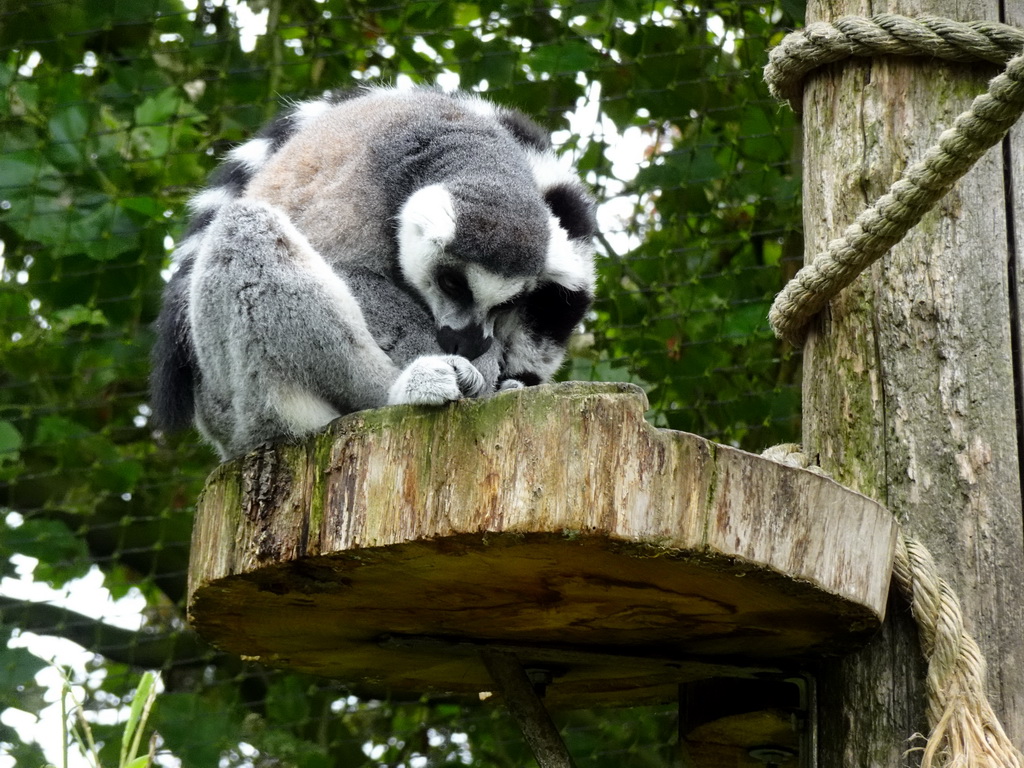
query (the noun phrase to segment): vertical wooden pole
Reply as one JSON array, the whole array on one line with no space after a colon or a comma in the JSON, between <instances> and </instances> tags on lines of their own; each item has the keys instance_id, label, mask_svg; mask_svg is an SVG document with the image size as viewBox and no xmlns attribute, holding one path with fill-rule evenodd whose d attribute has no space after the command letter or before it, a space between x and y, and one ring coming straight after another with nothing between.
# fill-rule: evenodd
<instances>
[{"instance_id":1,"label":"vertical wooden pole","mask_svg":"<svg viewBox=\"0 0 1024 768\"><path fill-rule=\"evenodd\" d=\"M558 730L515 654L510 652L498 650L483 650L481 658L498 690L502 695L508 710L519 727L540 768L575 768L575 764Z\"/></svg>"},{"instance_id":2,"label":"vertical wooden pole","mask_svg":"<svg viewBox=\"0 0 1024 768\"><path fill-rule=\"evenodd\" d=\"M1019 193L1007 203L1005 157L1020 165L1020 155L998 149L991 150L909 237L834 301L813 327L804 355L804 444L838 480L886 503L911 533L925 543L960 596L969 627L987 656L989 695L1011 739L1019 746L1024 738L1024 556L1020 484L1018 318L1010 244L1014 230L1006 212L1022 202ZM804 221L808 257L819 252L910 163L917 160L996 72L995 68L942 64L935 61L887 58L864 62L844 62L810 77L804 95ZM903 603L894 598L885 630L867 649L843 661L826 665L819 674L819 765L888 767L917 763L907 738L927 731L923 713L923 674L917 639ZM926 13L961 20L1000 20L999 0L809 0L807 22L886 12L915 16ZM1024 169L1010 169L1018 185L1024 183Z\"/></svg>"}]
</instances>

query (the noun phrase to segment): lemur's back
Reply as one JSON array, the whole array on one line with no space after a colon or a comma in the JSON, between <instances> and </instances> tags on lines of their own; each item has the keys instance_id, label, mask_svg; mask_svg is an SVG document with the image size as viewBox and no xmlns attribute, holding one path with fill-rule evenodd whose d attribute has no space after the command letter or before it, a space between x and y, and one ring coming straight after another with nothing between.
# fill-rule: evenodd
<instances>
[{"instance_id":1,"label":"lemur's back","mask_svg":"<svg viewBox=\"0 0 1024 768\"><path fill-rule=\"evenodd\" d=\"M321 113L307 118L302 129L278 149L248 184L245 196L279 206L330 264L354 263L389 274L395 256L394 221L398 206L416 189L438 178L448 178L485 169L484 192L503 197L518 178L533 178L520 146L495 120L496 110L478 99L435 92L370 89L334 104L325 103Z\"/></svg>"},{"instance_id":2,"label":"lemur's back","mask_svg":"<svg viewBox=\"0 0 1024 768\"><path fill-rule=\"evenodd\" d=\"M249 183L245 196L267 202L282 209L329 262L372 263L384 270L393 260L393 223L381 215L386 203L381 185L374 182L372 147L366 140L367 135L390 136L410 117L408 110L398 109L394 101L371 91L336 105L326 105L322 113L312 118L273 155Z\"/></svg>"}]
</instances>

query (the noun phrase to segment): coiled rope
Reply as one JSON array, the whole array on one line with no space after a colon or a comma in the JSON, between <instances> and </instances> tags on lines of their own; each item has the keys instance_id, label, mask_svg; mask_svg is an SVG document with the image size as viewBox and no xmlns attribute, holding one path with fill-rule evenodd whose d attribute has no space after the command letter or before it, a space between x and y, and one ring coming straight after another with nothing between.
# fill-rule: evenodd
<instances>
[{"instance_id":1,"label":"coiled rope","mask_svg":"<svg viewBox=\"0 0 1024 768\"><path fill-rule=\"evenodd\" d=\"M852 56L872 56L893 54L937 57L957 61L1008 61L1005 71L990 81L988 92L977 97L967 111L963 112L921 159L907 168L899 180L866 210L810 264L802 268L775 298L768 319L776 335L798 345L805 339L807 322L865 269L900 241L990 147L999 142L1024 111L1024 54L1024 31L996 23L961 23L933 17L914 19L893 15L879 15L871 18L845 17L832 24L816 23L787 36L770 54L764 76L774 96L792 102L797 100L802 78L814 67Z\"/></svg>"},{"instance_id":2,"label":"coiled rope","mask_svg":"<svg viewBox=\"0 0 1024 768\"><path fill-rule=\"evenodd\" d=\"M962 610L955 592L941 576L931 555L925 546L902 531L897 539L892 576L900 591L911 606L927 667L927 714L930 730L922 755L921 768L1023 768L1024 757L1011 742L989 703L985 690L986 663L977 643L965 629ZM786 464L825 474L796 444L782 444L767 449L761 456Z\"/></svg>"},{"instance_id":3,"label":"coiled rope","mask_svg":"<svg viewBox=\"0 0 1024 768\"><path fill-rule=\"evenodd\" d=\"M780 101L788 101L795 111L801 111L802 84L805 76L818 67L852 57L872 57L886 55L925 57L957 62L975 62L984 61L1001 65L1024 50L1024 30L993 22L958 22L935 16L908 17L890 14L881 14L868 18L853 16L843 17L832 23L818 22L785 37L781 43L769 52L769 62L764 71L764 78L772 95Z\"/></svg>"}]
</instances>

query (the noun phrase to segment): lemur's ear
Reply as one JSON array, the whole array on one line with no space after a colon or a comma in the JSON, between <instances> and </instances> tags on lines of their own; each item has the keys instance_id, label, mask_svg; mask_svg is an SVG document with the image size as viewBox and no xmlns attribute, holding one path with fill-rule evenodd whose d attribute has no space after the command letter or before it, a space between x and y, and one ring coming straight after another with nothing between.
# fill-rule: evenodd
<instances>
[{"instance_id":1,"label":"lemur's ear","mask_svg":"<svg viewBox=\"0 0 1024 768\"><path fill-rule=\"evenodd\" d=\"M544 191L544 198L548 206L570 238L589 241L596 232L596 219L594 206L590 198L578 185L565 183L552 186Z\"/></svg>"},{"instance_id":2,"label":"lemur's ear","mask_svg":"<svg viewBox=\"0 0 1024 768\"><path fill-rule=\"evenodd\" d=\"M498 120L516 139L519 143L528 148L541 152L545 152L551 149L551 141L548 132L530 118L517 110L503 108L497 111Z\"/></svg>"}]
</instances>

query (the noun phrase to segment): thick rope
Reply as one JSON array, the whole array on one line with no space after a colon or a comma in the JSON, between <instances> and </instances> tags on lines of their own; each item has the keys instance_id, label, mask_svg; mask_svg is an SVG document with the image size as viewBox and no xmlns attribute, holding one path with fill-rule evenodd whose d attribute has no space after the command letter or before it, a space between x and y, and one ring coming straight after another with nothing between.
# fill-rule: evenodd
<instances>
[{"instance_id":1,"label":"thick rope","mask_svg":"<svg viewBox=\"0 0 1024 768\"><path fill-rule=\"evenodd\" d=\"M851 16L843 17L832 23L817 22L786 36L780 44L769 52L769 62L764 71L764 78L773 96L780 101L788 101L796 112L800 112L804 77L818 67L852 57L870 57L886 55L915 56L958 62L975 62L984 61L1002 65L1024 49L1024 30L993 22L956 22L942 17L922 16L915 19L891 14L880 14L869 18Z\"/></svg>"},{"instance_id":2,"label":"thick rope","mask_svg":"<svg viewBox=\"0 0 1024 768\"><path fill-rule=\"evenodd\" d=\"M892 577L911 607L918 628L922 652L927 662L927 715L930 731L922 755L921 768L1024 768L1024 757L1012 744L991 707L985 691L985 660L975 640L965 629L962 611L956 594L938 572L933 559L925 546L902 531L897 539ZM767 449L761 456L786 464L814 470L824 474L796 444L784 444Z\"/></svg>"},{"instance_id":3,"label":"thick rope","mask_svg":"<svg viewBox=\"0 0 1024 768\"><path fill-rule=\"evenodd\" d=\"M969 109L959 116L921 160L909 166L892 188L865 211L809 265L801 269L776 297L768 317L776 335L798 345L804 340L806 323L865 269L900 241L990 147L999 142L1024 111L1024 54L1010 60L1005 71L990 82L988 92L976 98ZM931 35L945 42L942 48L963 52L969 47L952 43L981 38L975 58L987 61L1007 47L1014 34L1024 48L1024 33L1001 31L999 44L983 32L1001 25L960 24L946 20L940 26L933 18L921 22L894 16L883 16L868 20L845 19L833 26L814 24L814 34L792 33L772 54L771 75L778 93L789 93L792 86L777 73L789 71L807 72L799 62L811 61L807 47L821 45L821 56L830 56L832 61L867 50L863 29L873 25L878 37L887 36L906 46L910 28L920 29L919 40ZM838 29L839 23L862 30L856 44ZM798 58L787 58L780 50L800 51ZM824 28L835 29L835 33L825 33Z\"/></svg>"},{"instance_id":4,"label":"thick rope","mask_svg":"<svg viewBox=\"0 0 1024 768\"><path fill-rule=\"evenodd\" d=\"M923 753L921 768L940 766L951 768L1020 768L1024 765L1024 758L1008 738L988 700L985 688L985 660L975 640L964 628L963 617L957 596L949 585L939 574L931 555L923 544L902 533L897 540L893 576L902 593L909 602L918 628L923 653L927 661L927 718L931 729Z\"/></svg>"}]
</instances>

